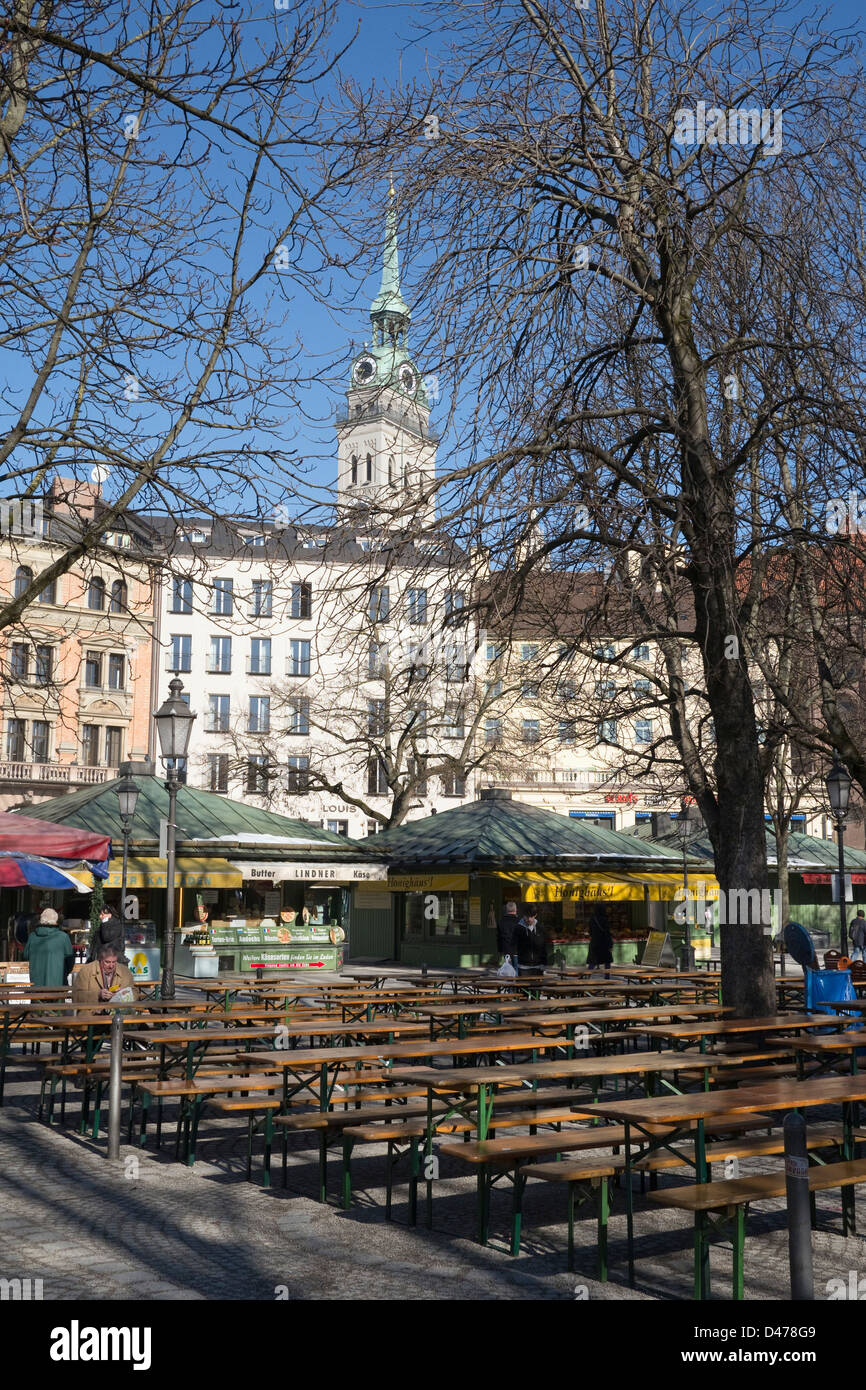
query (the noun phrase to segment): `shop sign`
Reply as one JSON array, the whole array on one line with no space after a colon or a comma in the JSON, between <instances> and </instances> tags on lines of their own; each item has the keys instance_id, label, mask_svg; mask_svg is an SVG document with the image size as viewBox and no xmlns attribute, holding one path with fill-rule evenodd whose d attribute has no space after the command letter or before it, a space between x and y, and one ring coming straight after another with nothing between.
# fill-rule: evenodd
<instances>
[{"instance_id":1,"label":"shop sign","mask_svg":"<svg viewBox=\"0 0 866 1390\"><path fill-rule=\"evenodd\" d=\"M836 876L828 872L826 873L802 873L802 879L805 884L821 884L830 885ZM846 878L854 885L862 885L866 884L866 873L852 873L846 874Z\"/></svg>"},{"instance_id":2,"label":"shop sign","mask_svg":"<svg viewBox=\"0 0 866 1390\"><path fill-rule=\"evenodd\" d=\"M614 803L632 805L638 804L638 796L633 793L607 793L604 798L606 803Z\"/></svg>"},{"instance_id":3,"label":"shop sign","mask_svg":"<svg viewBox=\"0 0 866 1390\"><path fill-rule=\"evenodd\" d=\"M342 963L342 949L334 947L323 950L311 950L305 951L301 949L281 951L275 950L243 951L239 953L239 967L242 972L261 967L268 969L316 969L337 970Z\"/></svg>"},{"instance_id":4,"label":"shop sign","mask_svg":"<svg viewBox=\"0 0 866 1390\"><path fill-rule=\"evenodd\" d=\"M359 863L276 863L237 863L233 866L241 872L245 880L273 882L288 881L323 883L338 883L385 880L387 876L387 866L383 864Z\"/></svg>"},{"instance_id":5,"label":"shop sign","mask_svg":"<svg viewBox=\"0 0 866 1390\"><path fill-rule=\"evenodd\" d=\"M451 874L408 874L388 876L388 887L390 891L409 892L423 892L433 890L459 890L468 891L469 883L469 875Z\"/></svg>"}]
</instances>

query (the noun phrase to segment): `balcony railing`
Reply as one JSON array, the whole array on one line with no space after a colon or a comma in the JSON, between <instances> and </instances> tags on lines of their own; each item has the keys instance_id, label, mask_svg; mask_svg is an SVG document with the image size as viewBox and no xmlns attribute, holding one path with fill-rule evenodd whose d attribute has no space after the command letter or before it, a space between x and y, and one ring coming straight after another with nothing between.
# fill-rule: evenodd
<instances>
[{"instance_id":1,"label":"balcony railing","mask_svg":"<svg viewBox=\"0 0 866 1390\"><path fill-rule=\"evenodd\" d=\"M72 764L12 762L0 762L0 781L25 782L41 782L65 785L75 784L90 785L100 784L117 776L117 768L95 767Z\"/></svg>"}]
</instances>

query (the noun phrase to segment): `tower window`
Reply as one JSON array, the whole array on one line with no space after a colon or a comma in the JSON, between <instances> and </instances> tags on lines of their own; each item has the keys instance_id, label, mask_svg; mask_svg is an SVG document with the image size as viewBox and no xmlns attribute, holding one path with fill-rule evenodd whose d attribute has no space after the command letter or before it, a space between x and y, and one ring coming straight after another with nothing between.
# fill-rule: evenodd
<instances>
[{"instance_id":1,"label":"tower window","mask_svg":"<svg viewBox=\"0 0 866 1390\"><path fill-rule=\"evenodd\" d=\"M365 483L370 484L372 481L372 458L369 452L366 456L366 470Z\"/></svg>"},{"instance_id":2,"label":"tower window","mask_svg":"<svg viewBox=\"0 0 866 1390\"><path fill-rule=\"evenodd\" d=\"M351 459L351 483L354 487L358 482L358 458L354 454Z\"/></svg>"},{"instance_id":3,"label":"tower window","mask_svg":"<svg viewBox=\"0 0 866 1390\"><path fill-rule=\"evenodd\" d=\"M389 456L388 461L388 480L389 486L393 486L394 482L394 461L393 456Z\"/></svg>"}]
</instances>

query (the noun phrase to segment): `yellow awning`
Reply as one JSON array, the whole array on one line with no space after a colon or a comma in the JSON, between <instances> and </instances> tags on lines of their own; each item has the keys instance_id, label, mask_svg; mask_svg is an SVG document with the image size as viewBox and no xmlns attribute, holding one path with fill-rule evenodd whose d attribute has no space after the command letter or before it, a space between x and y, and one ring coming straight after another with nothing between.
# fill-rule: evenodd
<instances>
[{"instance_id":1,"label":"yellow awning","mask_svg":"<svg viewBox=\"0 0 866 1390\"><path fill-rule=\"evenodd\" d=\"M528 902L553 902L565 900L598 901L644 901L646 888L652 900L661 901L673 899L678 888L682 888L682 875L675 873L634 873L610 871L583 872L501 871L496 876L501 879L523 885L523 897ZM688 877L689 887L693 893L699 893L699 884L704 884L704 897L709 900L718 896L718 883L712 874L690 873Z\"/></svg>"},{"instance_id":2,"label":"yellow awning","mask_svg":"<svg viewBox=\"0 0 866 1390\"><path fill-rule=\"evenodd\" d=\"M224 858L189 857L176 860L175 886L187 888L240 888L243 882L241 873ZM127 888L165 888L167 884L167 861L163 858L149 858L129 856L127 873ZM112 861L110 874L103 886L109 888L122 888L122 858L118 857Z\"/></svg>"}]
</instances>

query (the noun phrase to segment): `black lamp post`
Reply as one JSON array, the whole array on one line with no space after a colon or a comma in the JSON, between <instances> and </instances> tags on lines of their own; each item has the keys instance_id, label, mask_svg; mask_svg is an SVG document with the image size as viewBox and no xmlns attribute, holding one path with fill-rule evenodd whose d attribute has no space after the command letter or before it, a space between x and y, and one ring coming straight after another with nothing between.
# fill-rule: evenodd
<instances>
[{"instance_id":1,"label":"black lamp post","mask_svg":"<svg viewBox=\"0 0 866 1390\"><path fill-rule=\"evenodd\" d=\"M851 778L846 768L839 760L838 754L835 754L833 767L825 780L831 810L836 822L838 842L839 875L840 931L840 950L842 956L847 956L847 932L845 894L844 849L843 839L845 822L847 817L851 784Z\"/></svg>"},{"instance_id":2,"label":"black lamp post","mask_svg":"<svg viewBox=\"0 0 866 1390\"><path fill-rule=\"evenodd\" d=\"M121 921L126 924L126 905L130 827L134 816L139 795L139 789L135 781L130 777L126 776L119 781L115 788L118 799L119 809L123 827L123 856L121 902Z\"/></svg>"},{"instance_id":3,"label":"black lamp post","mask_svg":"<svg viewBox=\"0 0 866 1390\"><path fill-rule=\"evenodd\" d=\"M689 892L687 866L687 846L691 833L691 829L688 813L688 805L684 797L680 804L680 812L677 824L677 829L680 839L683 861L683 878L685 925L686 930L683 957L686 968L694 970L694 949L691 942L691 935L689 905Z\"/></svg>"},{"instance_id":4,"label":"black lamp post","mask_svg":"<svg viewBox=\"0 0 866 1390\"><path fill-rule=\"evenodd\" d=\"M176 800L179 783L177 773L177 761L186 757L193 723L196 717L181 696L184 684L176 677L170 682L168 698L154 715L163 763L166 767L167 779L165 785L169 793L169 805L167 831L167 848L165 949L161 985L161 998L173 999L175 995L174 960L174 924L175 890Z\"/></svg>"}]
</instances>

